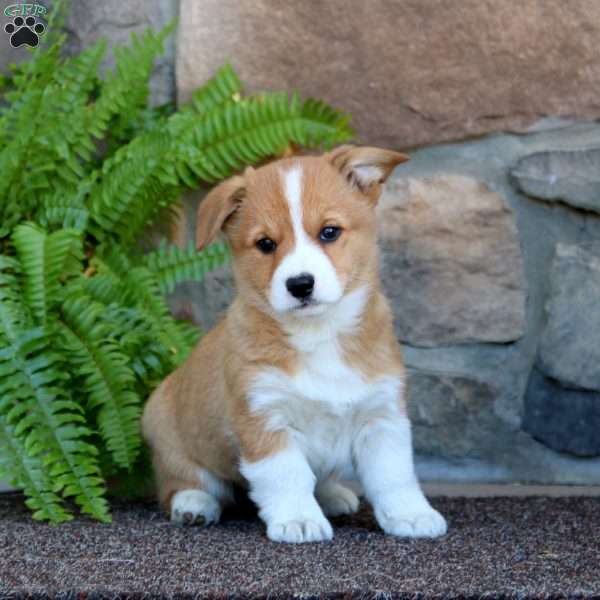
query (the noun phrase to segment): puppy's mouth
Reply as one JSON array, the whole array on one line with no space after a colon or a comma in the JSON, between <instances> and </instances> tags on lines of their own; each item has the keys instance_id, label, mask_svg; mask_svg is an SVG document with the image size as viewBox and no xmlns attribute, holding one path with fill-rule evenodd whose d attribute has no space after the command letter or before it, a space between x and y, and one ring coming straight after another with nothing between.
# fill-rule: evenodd
<instances>
[{"instance_id":1,"label":"puppy's mouth","mask_svg":"<svg viewBox=\"0 0 600 600\"><path fill-rule=\"evenodd\" d=\"M326 305L317 301L312 298L306 298L308 299L301 300L299 304L292 308L295 313L300 313L304 315L316 315L321 314L326 310Z\"/></svg>"}]
</instances>

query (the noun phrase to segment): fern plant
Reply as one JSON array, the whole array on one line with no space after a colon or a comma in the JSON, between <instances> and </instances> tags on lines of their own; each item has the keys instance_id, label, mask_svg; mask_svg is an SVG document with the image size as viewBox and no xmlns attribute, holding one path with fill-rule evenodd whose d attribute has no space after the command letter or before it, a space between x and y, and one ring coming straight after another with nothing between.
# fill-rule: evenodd
<instances>
[{"instance_id":1,"label":"fern plant","mask_svg":"<svg viewBox=\"0 0 600 600\"><path fill-rule=\"evenodd\" d=\"M229 258L226 246L217 242L202 252L163 243L146 255L140 249L146 228L175 209L184 189L215 182L246 166L283 152L291 143L306 146L333 145L352 136L346 117L322 102L274 92L244 98L237 75L226 65L179 110L147 107L149 75L171 27L158 34L149 31L116 52L116 66L102 80L97 73L106 49L103 41L66 60L61 59L61 40L46 49L36 49L31 60L18 68L7 84L0 116L0 401L0 476L23 490L35 518L56 524L73 518L74 507L98 520L110 521L107 481L116 476L135 477L144 460L139 421L143 403L155 385L184 359L200 334L192 325L172 318L164 296L183 280L200 278Z\"/></svg>"}]
</instances>

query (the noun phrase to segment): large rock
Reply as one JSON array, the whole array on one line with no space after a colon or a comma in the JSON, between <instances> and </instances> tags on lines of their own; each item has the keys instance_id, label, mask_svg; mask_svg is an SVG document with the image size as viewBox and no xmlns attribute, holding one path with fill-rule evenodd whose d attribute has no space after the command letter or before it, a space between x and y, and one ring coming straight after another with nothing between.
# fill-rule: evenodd
<instances>
[{"instance_id":1,"label":"large rock","mask_svg":"<svg viewBox=\"0 0 600 600\"><path fill-rule=\"evenodd\" d=\"M546 306L547 314L547 322L541 337L539 349L539 361L541 370L547 375L568 385L600 391L600 243L580 246L558 243L556 249L556 253L552 267L550 296Z\"/></svg>"},{"instance_id":2,"label":"large rock","mask_svg":"<svg viewBox=\"0 0 600 600\"><path fill-rule=\"evenodd\" d=\"M407 391L409 412L413 432L415 451L420 454L455 458L467 456L487 438L489 445L493 445L494 433L498 426L498 420L493 413L493 406L497 393L493 386L486 382L468 376L446 373L434 373L409 370Z\"/></svg>"},{"instance_id":3,"label":"large rock","mask_svg":"<svg viewBox=\"0 0 600 600\"><path fill-rule=\"evenodd\" d=\"M525 399L525 410L523 420L523 429L550 448L579 456L600 456L600 393L588 391L568 389L534 370L531 376Z\"/></svg>"},{"instance_id":4,"label":"large rock","mask_svg":"<svg viewBox=\"0 0 600 600\"><path fill-rule=\"evenodd\" d=\"M522 337L525 325L525 283L520 245L511 210L500 195L476 180L456 175L444 175L429 179L395 179L388 183L379 207L380 235L383 250L382 277L384 288L393 305L399 337L412 345L429 346L478 341L493 342L508 342Z\"/></svg>"},{"instance_id":5,"label":"large rock","mask_svg":"<svg viewBox=\"0 0 600 600\"><path fill-rule=\"evenodd\" d=\"M563 151L555 150L536 153L522 157L511 171L512 176L521 191L530 196L552 202L559 201L580 208L600 213L600 148L575 151Z\"/></svg>"},{"instance_id":6,"label":"large rock","mask_svg":"<svg viewBox=\"0 0 600 600\"><path fill-rule=\"evenodd\" d=\"M600 44L600 1L568 2L557 0L538 2L483 0L446 1L422 0L351 2L336 0L317 2L211 0L182 0L177 59L178 96L183 101L225 61L232 61L250 90L273 89L298 89L302 94L322 97L352 113L361 140L390 146L407 147L501 130L521 130L545 115L600 117Z\"/></svg>"}]
</instances>

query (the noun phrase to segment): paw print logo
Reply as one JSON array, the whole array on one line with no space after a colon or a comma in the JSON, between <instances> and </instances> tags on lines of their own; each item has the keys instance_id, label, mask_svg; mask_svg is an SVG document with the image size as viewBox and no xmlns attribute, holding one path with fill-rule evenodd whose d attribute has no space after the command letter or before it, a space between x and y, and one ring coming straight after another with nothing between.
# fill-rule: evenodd
<instances>
[{"instance_id":1,"label":"paw print logo","mask_svg":"<svg viewBox=\"0 0 600 600\"><path fill-rule=\"evenodd\" d=\"M10 40L11 45L15 48L25 45L32 47L36 47L39 42L39 36L43 34L45 30L45 25L37 20L33 16L29 16L24 19L20 16L16 16L13 21L6 24L4 28L5 32L11 35Z\"/></svg>"}]
</instances>

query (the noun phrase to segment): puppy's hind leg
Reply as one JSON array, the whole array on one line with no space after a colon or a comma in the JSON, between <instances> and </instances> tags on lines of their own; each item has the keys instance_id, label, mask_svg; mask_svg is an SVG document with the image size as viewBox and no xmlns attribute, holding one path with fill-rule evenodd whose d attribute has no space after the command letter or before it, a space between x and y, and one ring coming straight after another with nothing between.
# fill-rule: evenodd
<instances>
[{"instance_id":1,"label":"puppy's hind leg","mask_svg":"<svg viewBox=\"0 0 600 600\"><path fill-rule=\"evenodd\" d=\"M173 523L181 525L195 525L202 526L219 522L222 509L233 502L233 493L231 485L204 468L199 467L184 469L188 472L186 477L178 477L170 475L161 468L160 459L155 459L155 466L159 488L159 497L164 508L168 512Z\"/></svg>"},{"instance_id":2,"label":"puppy's hind leg","mask_svg":"<svg viewBox=\"0 0 600 600\"><path fill-rule=\"evenodd\" d=\"M170 518L173 523L184 525L197 525L201 526L213 524L218 522L220 518L222 509L229 499L219 495L214 495L204 489L200 488L184 487L173 494L170 503ZM212 474L205 472L204 478L215 478ZM223 485L220 481L218 485Z\"/></svg>"},{"instance_id":3,"label":"puppy's hind leg","mask_svg":"<svg viewBox=\"0 0 600 600\"><path fill-rule=\"evenodd\" d=\"M218 522L223 506L233 502L233 493L231 484L225 481L188 457L179 438L174 421L173 412L169 410L164 394L168 392L168 379L156 391L150 399L145 409L142 424L144 436L152 451L154 468L158 494L161 505L174 523L185 525L205 525Z\"/></svg>"}]
</instances>

